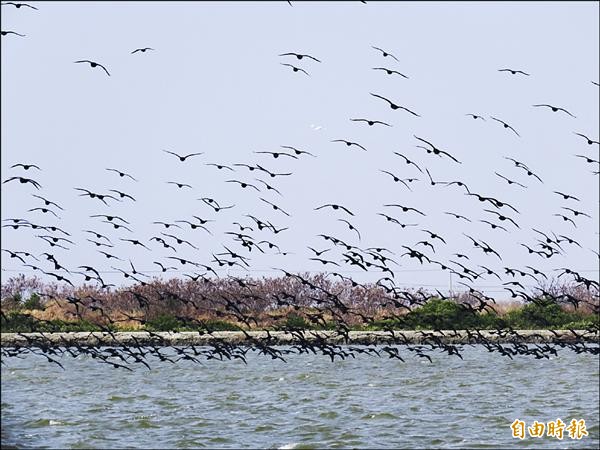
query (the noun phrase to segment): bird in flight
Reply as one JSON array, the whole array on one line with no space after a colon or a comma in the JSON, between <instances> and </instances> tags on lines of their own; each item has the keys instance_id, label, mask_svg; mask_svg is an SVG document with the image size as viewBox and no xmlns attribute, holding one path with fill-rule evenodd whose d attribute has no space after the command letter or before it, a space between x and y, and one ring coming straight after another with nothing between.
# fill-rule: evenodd
<instances>
[{"instance_id":1,"label":"bird in flight","mask_svg":"<svg viewBox=\"0 0 600 450\"><path fill-rule=\"evenodd\" d=\"M298 72L298 71L302 72L308 76L310 76L310 74L303 69L292 65L290 64L284 63L280 63L285 66L291 67L294 72Z\"/></svg>"},{"instance_id":2,"label":"bird in flight","mask_svg":"<svg viewBox=\"0 0 600 450\"><path fill-rule=\"evenodd\" d=\"M359 118L355 119L350 119L351 121L360 122L364 122L368 124L370 126L372 126L376 124L380 124L386 126L391 127L391 125L387 123L381 121L375 120L371 120Z\"/></svg>"},{"instance_id":3,"label":"bird in flight","mask_svg":"<svg viewBox=\"0 0 600 450\"><path fill-rule=\"evenodd\" d=\"M595 144L600 145L600 143L599 141L595 141L580 133L575 132L573 133L581 137L582 137L587 140L588 145L590 145Z\"/></svg>"},{"instance_id":4,"label":"bird in flight","mask_svg":"<svg viewBox=\"0 0 600 450\"><path fill-rule=\"evenodd\" d=\"M524 76L529 76L531 75L521 70L517 70L506 68L502 68L504 69L498 69L498 71L503 72L509 72L514 75L519 74L526 75Z\"/></svg>"},{"instance_id":5,"label":"bird in flight","mask_svg":"<svg viewBox=\"0 0 600 450\"><path fill-rule=\"evenodd\" d=\"M576 116L575 116L565 109L547 104L536 104L531 106L536 107L545 107L549 108L554 112L562 111L574 118L576 118Z\"/></svg>"},{"instance_id":6,"label":"bird in flight","mask_svg":"<svg viewBox=\"0 0 600 450\"><path fill-rule=\"evenodd\" d=\"M99 67L100 67L105 71L108 76L110 76L110 74L106 68L102 65L98 63L88 60L79 60L74 62L75 63L89 63L92 68Z\"/></svg>"},{"instance_id":7,"label":"bird in flight","mask_svg":"<svg viewBox=\"0 0 600 450\"><path fill-rule=\"evenodd\" d=\"M162 150L165 152L169 154L171 154L177 157L182 162L183 162L188 158L194 156L201 155L204 153L194 153L183 156L167 150Z\"/></svg>"},{"instance_id":8,"label":"bird in flight","mask_svg":"<svg viewBox=\"0 0 600 450\"><path fill-rule=\"evenodd\" d=\"M21 167L25 170L29 170L31 168L35 168L39 170L41 170L40 167L34 164L28 164L18 163L13 165L12 164L11 168Z\"/></svg>"},{"instance_id":9,"label":"bird in flight","mask_svg":"<svg viewBox=\"0 0 600 450\"><path fill-rule=\"evenodd\" d=\"M519 137L520 137L519 133L512 127L503 121L492 116L490 116L490 118L502 124L503 124L504 128L510 129L511 130Z\"/></svg>"},{"instance_id":10,"label":"bird in flight","mask_svg":"<svg viewBox=\"0 0 600 450\"><path fill-rule=\"evenodd\" d=\"M475 120L480 119L484 121L485 121L485 118L481 116L475 114L469 113L470 114L466 114L466 116L470 116L471 117Z\"/></svg>"},{"instance_id":11,"label":"bird in flight","mask_svg":"<svg viewBox=\"0 0 600 450\"><path fill-rule=\"evenodd\" d=\"M357 143L341 139L338 139L330 141L333 142L342 142L346 144L349 147L353 145L358 147L365 151L367 151L367 149L361 145Z\"/></svg>"},{"instance_id":12,"label":"bird in flight","mask_svg":"<svg viewBox=\"0 0 600 450\"><path fill-rule=\"evenodd\" d=\"M505 180L510 185L514 184L521 187L526 188L528 187L524 185L515 181L511 180L506 177L502 175L497 172L495 172L496 175L501 178Z\"/></svg>"},{"instance_id":13,"label":"bird in flight","mask_svg":"<svg viewBox=\"0 0 600 450\"><path fill-rule=\"evenodd\" d=\"M372 47L372 48L381 52L384 57L388 57L388 56L399 62L399 60L392 54L380 48L373 46Z\"/></svg>"},{"instance_id":14,"label":"bird in flight","mask_svg":"<svg viewBox=\"0 0 600 450\"><path fill-rule=\"evenodd\" d=\"M571 195L567 194L557 191L553 191L553 193L555 193L563 197L564 200L572 199L577 201L581 201L578 198Z\"/></svg>"},{"instance_id":15,"label":"bird in flight","mask_svg":"<svg viewBox=\"0 0 600 450\"><path fill-rule=\"evenodd\" d=\"M326 204L313 209L315 210L319 210L326 207L330 207L334 209L335 210L341 209L348 213L349 215L354 216L354 214L349 210L343 206L335 204Z\"/></svg>"},{"instance_id":16,"label":"bird in flight","mask_svg":"<svg viewBox=\"0 0 600 450\"><path fill-rule=\"evenodd\" d=\"M1 4L4 5L12 5L19 9L24 6L35 10L37 10L39 9L35 7L28 4L23 3L9 2L5 2Z\"/></svg>"},{"instance_id":17,"label":"bird in flight","mask_svg":"<svg viewBox=\"0 0 600 450\"><path fill-rule=\"evenodd\" d=\"M375 67L371 69L374 70L380 70L384 71L389 75L396 74L401 76L405 78L406 79L410 78L409 77L402 73L398 71L383 67Z\"/></svg>"},{"instance_id":18,"label":"bird in flight","mask_svg":"<svg viewBox=\"0 0 600 450\"><path fill-rule=\"evenodd\" d=\"M36 189L40 189L41 185L36 181L32 179L25 178L16 176L14 176L2 182L2 184L15 180L17 180L22 184L29 183L33 185Z\"/></svg>"},{"instance_id":19,"label":"bird in flight","mask_svg":"<svg viewBox=\"0 0 600 450\"><path fill-rule=\"evenodd\" d=\"M110 171L112 171L119 174L118 175L122 178L124 177L128 177L130 178L134 181L137 181L134 177L129 174L122 172L117 169L112 168L108 168L105 170Z\"/></svg>"},{"instance_id":20,"label":"bird in flight","mask_svg":"<svg viewBox=\"0 0 600 450\"><path fill-rule=\"evenodd\" d=\"M131 54L135 54L137 52L141 52L143 53L149 50L150 50L154 51L155 49L154 48L146 47L144 48L138 48L131 52Z\"/></svg>"},{"instance_id":21,"label":"bird in flight","mask_svg":"<svg viewBox=\"0 0 600 450\"><path fill-rule=\"evenodd\" d=\"M297 149L297 148L290 146L281 146L281 147L286 149L293 150L296 155L298 155L307 154L311 156L316 157L315 155L307 151Z\"/></svg>"},{"instance_id":22,"label":"bird in flight","mask_svg":"<svg viewBox=\"0 0 600 450\"><path fill-rule=\"evenodd\" d=\"M13 34L21 37L25 37L26 35L15 32L14 31L2 30L0 33L3 36L5 36L9 34Z\"/></svg>"},{"instance_id":23,"label":"bird in flight","mask_svg":"<svg viewBox=\"0 0 600 450\"><path fill-rule=\"evenodd\" d=\"M395 110L400 109L404 110L417 117L421 117L420 115L403 106L397 105L392 102L386 98L377 94L370 93L373 97L379 98L389 103L391 109Z\"/></svg>"},{"instance_id":24,"label":"bird in flight","mask_svg":"<svg viewBox=\"0 0 600 450\"><path fill-rule=\"evenodd\" d=\"M306 54L301 54L292 52L288 52L288 53L281 54L278 56L295 56L298 60L302 60L305 57L313 60L320 63L321 61L318 59L310 55Z\"/></svg>"}]
</instances>

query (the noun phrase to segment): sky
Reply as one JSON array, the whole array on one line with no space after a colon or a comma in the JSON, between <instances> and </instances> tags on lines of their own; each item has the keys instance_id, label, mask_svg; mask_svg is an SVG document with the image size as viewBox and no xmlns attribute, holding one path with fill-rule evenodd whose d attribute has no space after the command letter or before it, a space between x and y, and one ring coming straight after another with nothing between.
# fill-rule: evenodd
<instances>
[{"instance_id":1,"label":"sky","mask_svg":"<svg viewBox=\"0 0 600 450\"><path fill-rule=\"evenodd\" d=\"M37 235L62 235L29 228L2 228L2 248L37 255L48 251L71 272L81 265L96 266L108 283L125 284L121 270L130 271L129 259L137 270L152 276L181 276L195 272L166 257L175 256L211 266L222 276L279 276L282 268L291 272L335 271L365 283L389 275L373 268L367 272L344 262L343 250L318 235L333 236L359 248L384 247L394 252L391 268L398 287L465 290L456 274L402 255L408 246L458 270L455 260L474 270L535 267L552 279L566 267L598 281L599 177L599 165L574 155L599 160L599 145L589 145L578 133L599 140L599 4L595 2L366 2L278 2L29 2L39 10L2 5L1 28L26 35L1 37L1 179L22 176L39 181L41 189L14 181L1 184L1 219L24 218L36 224L58 226L71 234L67 250L53 248ZM520 243L535 248L540 235L533 230L573 237L582 247L562 242L563 252L547 259L530 253ZM254 228L246 234L277 244L284 255L264 245L249 252L227 232L239 232L235 222ZM487 275L469 284L499 299L509 295L500 284L516 279L503 275L501 280ZM221 269L212 259L226 247L250 259L248 268ZM53 280L2 253L2 282L20 273ZM436 182L463 181L472 193L495 198L514 206L519 212L482 203L458 185L430 184L425 168ZM102 202L79 194L76 187L107 195L112 188L132 195L136 200ZM153 221L193 220L194 215L208 220L207 229L165 229ZM109 236L115 247L101 249L124 260L107 260L82 230L93 230ZM271 172L293 174L273 177L237 166L234 172L218 169L206 163L260 165ZM133 232L114 229L95 214L113 214L125 218ZM291 146L315 154L275 158L255 151L286 151L280 146ZM60 218L28 209L45 206L33 193L58 203L64 210L51 207ZM418 135L462 162L427 153ZM503 260L475 248L465 234L489 244ZM216 213L200 199L207 196L233 208ZM321 256L340 265L322 265L307 248L332 249ZM249 214L286 231L257 230ZM499 220L483 209L498 211L516 221L520 228ZM505 157L525 163L543 182L531 177ZM42 257L27 262L50 272L53 265ZM418 114L396 109L370 94L378 94ZM406 187L380 170L416 180ZM314 210L324 204L345 205L354 215L326 208ZM278 55L289 52L309 54L321 62ZM149 238L161 236L178 249L175 253ZM197 250L162 235L162 231L190 241ZM404 211L384 204L399 204L416 208L426 215ZM181 162L163 149L180 154L203 153ZM403 227L387 221L379 212L416 226ZM112 167L135 176L137 182L105 170ZM549 104L567 109L572 116L533 104ZM11 168L16 163L36 164L43 170ZM91 60L106 66L107 73L77 60ZM332 141L338 138L360 143L366 150ZM178 269L161 274L154 260ZM350 121L357 118L382 121L392 126ZM567 192L581 201L565 200L552 191ZM505 232L478 221L487 220L507 227ZM79 285L82 276L57 271ZM408 76L390 75L374 67L390 68ZM136 239L148 246L148 250L119 239ZM256 177L277 188L282 195L267 190ZM513 127L519 136L492 119L492 115ZM252 183L260 189L245 188L228 180ZM522 70L530 76L498 71L503 68ZM431 230L447 241L432 240L424 230ZM528 287L538 284L531 278L516 278ZM262 201L261 197L281 207L289 217ZM193 188L178 188L167 181L189 183ZM494 172L527 186L510 185ZM296 72L281 63L297 65L308 73ZM423 170L407 164L396 152L406 156ZM453 218L446 211L466 216L471 222ZM574 216L565 206L592 216ZM398 58L386 57L372 46L381 48ZM417 242L425 239L432 243L436 251ZM553 214L566 214L576 226ZM361 236L343 223L347 219ZM155 50L131 53L146 46Z\"/></svg>"}]
</instances>

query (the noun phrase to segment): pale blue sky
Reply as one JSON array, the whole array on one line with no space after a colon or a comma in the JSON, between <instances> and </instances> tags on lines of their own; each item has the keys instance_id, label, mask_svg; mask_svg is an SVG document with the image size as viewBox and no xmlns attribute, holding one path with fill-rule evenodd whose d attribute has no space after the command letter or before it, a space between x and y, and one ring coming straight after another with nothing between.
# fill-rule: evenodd
<instances>
[{"instance_id":1,"label":"pale blue sky","mask_svg":"<svg viewBox=\"0 0 600 450\"><path fill-rule=\"evenodd\" d=\"M439 261L448 262L456 251L470 256L469 267L536 267L550 275L555 268L570 267L598 280L598 204L598 164L586 164L576 153L598 160L598 145L588 146L574 131L598 140L599 78L599 8L596 2L494 3L293 2L293 8L285 2L118 2L31 2L39 11L2 5L2 30L14 30L27 36L2 36L1 109L2 180L17 175L32 176L43 185L42 191L13 182L2 185L2 218L21 217L42 225L56 224L70 233L75 244L69 251L52 249L32 229L3 229L2 249L50 252L70 270L83 263L110 271L110 265L129 271L129 263L107 262L80 230L93 229L110 236L116 246L106 251L134 262L137 270L157 270L153 263L174 253L147 239L168 231L150 222L190 219L194 215L217 220L209 226L214 236L187 228L173 232L202 249L178 248L177 256L206 264L226 246L252 258L252 276L272 275L271 266L294 271L322 271L306 246L323 249L331 245L316 235L330 234L358 247L383 246L395 251L400 267L392 265L398 285L448 288L449 273L402 256L402 244L418 249ZM431 186L425 176L393 154L396 150L429 169L435 181L463 180L472 191L513 204L522 214L501 210L520 224L522 230L494 231L476 220L492 218L475 198L463 195L461 187ZM232 221L252 225L247 213L291 229L276 235L255 229L250 235L277 243L287 255L248 253L224 232L237 230ZM235 174L204 165L211 162L259 164L275 172L293 172L293 177L259 177L281 190L282 195L245 189L225 180L234 179L255 183L256 173L238 167ZM519 243L535 246L537 236L530 228L574 237L584 248L564 244L565 253L547 260L528 253ZM111 203L109 208L96 200L78 196L74 186L102 193L115 188L132 194L138 202ZM315 153L295 160L252 154L259 150L278 151L285 144ZM37 193L64 206L60 220L28 209L42 205L31 194ZM114 229L89 215L113 212L129 220L134 233ZM423 137L463 161L462 165L426 153L412 135ZM385 274L345 266L334 269L363 281L374 281ZM503 256L503 262L473 247L462 232L487 242ZM422 228L439 233L449 245L436 241L436 253L414 243L427 237ZM197 199L206 196L237 207L217 214ZM417 177L411 192L378 170L387 169L403 178ZM545 181L542 185L502 157L508 156L523 162ZM312 210L323 203L338 203L355 212L355 218L330 210ZM421 117L395 110L369 93L380 94L418 113ZM472 284L500 297L499 281L492 277ZM22 267L2 253L3 281ZM382 206L394 202L423 210L427 218ZM420 227L402 229L384 220L379 211ZM349 121L354 117L385 121L393 127L371 126ZM531 105L547 103L568 109L576 118ZM182 163L162 149L180 153L205 152ZM83 59L98 61L110 71L110 78L100 69L72 62ZM321 63L277 55L287 52L309 53ZM43 172L9 168L16 162L37 163ZM153 252L118 241L119 237L141 239ZM409 80L371 69L383 66L408 74ZM357 141L369 152L332 142L333 138ZM139 182L119 178L106 167L114 167L132 174ZM260 195L292 214L290 219L259 200ZM520 139L488 116L502 118L520 133ZM552 190L575 194L582 202L562 201ZM529 186L525 189L507 185L494 171ZM452 211L472 218L473 224L455 220L442 212ZM362 234L362 241L336 218L348 219ZM576 208L593 216L575 218L561 206ZM530 77L497 72L504 67L524 70ZM565 213L576 220L577 229L552 214ZM322 256L342 263L340 247ZM191 192L165 183L171 180L192 184ZM279 63L293 63L311 74L295 73ZM370 48L374 45L395 54L397 62ZM123 283L121 274L105 274L107 282ZM130 55L135 48L149 46L157 50ZM485 122L466 117L467 112L483 115ZM50 262L32 263L50 271Z\"/></svg>"}]
</instances>

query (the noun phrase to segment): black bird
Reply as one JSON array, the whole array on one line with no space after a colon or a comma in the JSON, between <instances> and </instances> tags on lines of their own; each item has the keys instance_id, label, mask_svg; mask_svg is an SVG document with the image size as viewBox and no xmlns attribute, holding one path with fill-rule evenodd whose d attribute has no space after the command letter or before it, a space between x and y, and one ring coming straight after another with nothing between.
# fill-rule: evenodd
<instances>
[{"instance_id":1,"label":"black bird","mask_svg":"<svg viewBox=\"0 0 600 450\"><path fill-rule=\"evenodd\" d=\"M223 169L227 169L231 171L234 171L234 169L228 166L223 164L208 163L205 165L209 166L213 166L220 170Z\"/></svg>"},{"instance_id":2,"label":"black bird","mask_svg":"<svg viewBox=\"0 0 600 450\"><path fill-rule=\"evenodd\" d=\"M449 212L444 212L444 214L452 215L453 216L458 219L463 219L469 222L471 222L471 220L466 217L455 213Z\"/></svg>"},{"instance_id":3,"label":"black bird","mask_svg":"<svg viewBox=\"0 0 600 450\"><path fill-rule=\"evenodd\" d=\"M255 178L255 180L260 182L264 184L267 189L268 190L272 190L276 192L281 196L282 196L281 192L275 188L271 186L267 183L262 180Z\"/></svg>"},{"instance_id":4,"label":"black bird","mask_svg":"<svg viewBox=\"0 0 600 450\"><path fill-rule=\"evenodd\" d=\"M516 222L512 219L497 212L496 211L484 209L484 211L489 213L496 214L499 220L504 221L508 220L509 221L514 224L517 228L520 228Z\"/></svg>"},{"instance_id":5,"label":"black bird","mask_svg":"<svg viewBox=\"0 0 600 450\"><path fill-rule=\"evenodd\" d=\"M503 72L509 72L514 75L518 73L526 76L530 76L531 75L520 70L515 70L507 68L502 68L504 69L498 69L498 71Z\"/></svg>"},{"instance_id":6,"label":"black bird","mask_svg":"<svg viewBox=\"0 0 600 450\"><path fill-rule=\"evenodd\" d=\"M120 238L121 241L126 241L138 246L140 246L146 248L147 250L151 250L150 249L138 240L130 239L126 239Z\"/></svg>"},{"instance_id":7,"label":"black bird","mask_svg":"<svg viewBox=\"0 0 600 450\"><path fill-rule=\"evenodd\" d=\"M106 218L109 222L111 222L116 219L117 219L123 222L123 223L130 224L129 222L122 218L118 216L107 215L103 214L99 214L95 215L92 215L90 216L91 218L102 217Z\"/></svg>"},{"instance_id":8,"label":"black bird","mask_svg":"<svg viewBox=\"0 0 600 450\"><path fill-rule=\"evenodd\" d=\"M165 152L169 154L171 154L177 157L182 162L183 162L188 158L194 156L202 155L204 153L198 152L200 153L193 153L183 156L167 150L162 150Z\"/></svg>"},{"instance_id":9,"label":"black bird","mask_svg":"<svg viewBox=\"0 0 600 450\"><path fill-rule=\"evenodd\" d=\"M583 212L575 210L571 208L567 207L562 207L562 209L565 209L571 211L576 217L580 215L590 218L591 218L591 216Z\"/></svg>"},{"instance_id":10,"label":"black bird","mask_svg":"<svg viewBox=\"0 0 600 450\"><path fill-rule=\"evenodd\" d=\"M372 48L381 52L384 57L388 57L388 56L399 62L397 58L395 56L388 52L380 48L373 46L372 47Z\"/></svg>"},{"instance_id":11,"label":"black bird","mask_svg":"<svg viewBox=\"0 0 600 450\"><path fill-rule=\"evenodd\" d=\"M400 182L405 185L408 189L412 191L412 190L406 182L398 177L392 173L388 171L380 169L380 171L389 175L393 178L394 182Z\"/></svg>"},{"instance_id":12,"label":"black bird","mask_svg":"<svg viewBox=\"0 0 600 450\"><path fill-rule=\"evenodd\" d=\"M281 211L284 214L289 217L291 215L278 206L266 200L261 197L259 197L261 201L262 201L270 205L273 209L277 211Z\"/></svg>"},{"instance_id":13,"label":"black bird","mask_svg":"<svg viewBox=\"0 0 600 450\"><path fill-rule=\"evenodd\" d=\"M35 208L33 208L28 210L28 212L36 211L38 210L43 212L44 213L52 213L55 217L59 218L59 216L53 211L47 208L39 207Z\"/></svg>"},{"instance_id":14,"label":"black bird","mask_svg":"<svg viewBox=\"0 0 600 450\"><path fill-rule=\"evenodd\" d=\"M162 225L166 228L168 229L169 228L172 226L172 227L181 228L179 225L172 223L168 223L160 221L156 221L151 223L156 224Z\"/></svg>"},{"instance_id":15,"label":"black bird","mask_svg":"<svg viewBox=\"0 0 600 450\"><path fill-rule=\"evenodd\" d=\"M1 4L4 5L12 5L19 9L24 6L35 10L37 10L39 9L35 7L28 4L23 3L9 2L5 2Z\"/></svg>"},{"instance_id":16,"label":"black bird","mask_svg":"<svg viewBox=\"0 0 600 450\"><path fill-rule=\"evenodd\" d=\"M188 241L185 240L178 237L177 236L161 232L162 235L169 237L173 239L180 245L184 243L197 250L198 250L198 247L195 246Z\"/></svg>"},{"instance_id":17,"label":"black bird","mask_svg":"<svg viewBox=\"0 0 600 450\"><path fill-rule=\"evenodd\" d=\"M315 258L310 258L308 259L317 261L321 262L324 265L330 264L335 265L339 267L339 264L333 261L325 260L320 258L314 257Z\"/></svg>"},{"instance_id":18,"label":"black bird","mask_svg":"<svg viewBox=\"0 0 600 450\"><path fill-rule=\"evenodd\" d=\"M95 193L83 188L74 188L75 190L84 191L84 193L79 195L82 196L88 196L91 198L97 198L107 205L108 207L108 203L103 199L106 198L110 198L119 201L118 199L111 195L105 194L99 194Z\"/></svg>"},{"instance_id":19,"label":"black bird","mask_svg":"<svg viewBox=\"0 0 600 450\"><path fill-rule=\"evenodd\" d=\"M307 154L311 156L316 157L315 155L307 151L297 149L297 148L289 146L281 146L281 147L286 149L293 150L296 155Z\"/></svg>"},{"instance_id":20,"label":"black bird","mask_svg":"<svg viewBox=\"0 0 600 450\"><path fill-rule=\"evenodd\" d=\"M11 168L21 167L25 170L29 170L31 168L35 168L39 170L41 170L40 167L34 164L28 164L18 163L13 165L12 164Z\"/></svg>"},{"instance_id":21,"label":"black bird","mask_svg":"<svg viewBox=\"0 0 600 450\"><path fill-rule=\"evenodd\" d=\"M201 228L208 232L208 233L212 235L212 234L208 228L203 225L194 223L186 220L177 220L174 222L186 223L191 226L189 227L192 229L194 229Z\"/></svg>"},{"instance_id":22,"label":"black bird","mask_svg":"<svg viewBox=\"0 0 600 450\"><path fill-rule=\"evenodd\" d=\"M497 172L495 172L495 174L506 181L510 185L515 184L521 187L526 188L528 187L524 185L515 181L511 180L506 177L502 175Z\"/></svg>"},{"instance_id":23,"label":"black bird","mask_svg":"<svg viewBox=\"0 0 600 450\"><path fill-rule=\"evenodd\" d=\"M26 35L15 32L14 31L2 30L0 33L3 36L7 36L5 35L12 34L17 35L21 37L26 37Z\"/></svg>"},{"instance_id":24,"label":"black bird","mask_svg":"<svg viewBox=\"0 0 600 450\"><path fill-rule=\"evenodd\" d=\"M366 119L359 118L355 119L350 119L351 121L360 122L364 122L368 124L370 126L372 126L376 124L380 124L386 126L391 127L391 125L387 123L380 121L376 120L372 120Z\"/></svg>"},{"instance_id":25,"label":"black bird","mask_svg":"<svg viewBox=\"0 0 600 450\"><path fill-rule=\"evenodd\" d=\"M421 173L423 173L422 169L415 163L402 154L397 152L394 152L396 155L401 157L405 160L406 164L410 165L414 165Z\"/></svg>"},{"instance_id":26,"label":"black bird","mask_svg":"<svg viewBox=\"0 0 600 450\"><path fill-rule=\"evenodd\" d=\"M298 159L297 156L283 152L260 151L255 151L254 153L259 154L269 154L274 157L273 158L277 159L280 156L287 156L296 159Z\"/></svg>"},{"instance_id":27,"label":"black bird","mask_svg":"<svg viewBox=\"0 0 600 450\"><path fill-rule=\"evenodd\" d=\"M520 136L520 135L514 128L503 121L492 116L490 116L490 118L500 123L504 126L504 128L512 130L519 138Z\"/></svg>"},{"instance_id":28,"label":"black bird","mask_svg":"<svg viewBox=\"0 0 600 450\"><path fill-rule=\"evenodd\" d=\"M46 206L54 205L55 206L61 210L65 210L56 203L48 200L41 196L34 194L32 194L32 196L40 199L43 200Z\"/></svg>"},{"instance_id":29,"label":"black bird","mask_svg":"<svg viewBox=\"0 0 600 450\"><path fill-rule=\"evenodd\" d=\"M596 160L593 159L583 155L575 155L575 156L586 160L587 163L595 163L600 164L600 161Z\"/></svg>"},{"instance_id":30,"label":"black bird","mask_svg":"<svg viewBox=\"0 0 600 450\"><path fill-rule=\"evenodd\" d=\"M561 217L564 221L568 221L572 223L575 227L576 229L577 227L574 221L568 217L561 214L552 214L555 216Z\"/></svg>"},{"instance_id":31,"label":"black bird","mask_svg":"<svg viewBox=\"0 0 600 450\"><path fill-rule=\"evenodd\" d=\"M292 65L291 64L283 63L279 63L285 66L291 67L294 72L298 72L298 71L302 72L308 76L310 76L310 74L303 69Z\"/></svg>"},{"instance_id":32,"label":"black bird","mask_svg":"<svg viewBox=\"0 0 600 450\"><path fill-rule=\"evenodd\" d=\"M358 236L359 240L361 240L361 236L359 231L348 221L344 219L337 219L337 220L345 223L348 225L349 229L356 232Z\"/></svg>"},{"instance_id":33,"label":"black bird","mask_svg":"<svg viewBox=\"0 0 600 450\"><path fill-rule=\"evenodd\" d=\"M301 54L292 52L288 52L288 53L281 54L278 56L295 56L298 60L302 60L305 57L313 60L317 62L321 62L320 60L310 55L306 54Z\"/></svg>"},{"instance_id":34,"label":"black bird","mask_svg":"<svg viewBox=\"0 0 600 450\"><path fill-rule=\"evenodd\" d=\"M177 187L181 189L181 188L186 187L192 189L192 186L188 184L171 181L170 181L166 183L169 184L173 184L177 185Z\"/></svg>"},{"instance_id":35,"label":"black bird","mask_svg":"<svg viewBox=\"0 0 600 450\"><path fill-rule=\"evenodd\" d=\"M565 109L547 104L536 104L531 106L536 107L546 107L550 108L553 112L557 112L560 111L564 112L574 118L576 118L576 116L575 116Z\"/></svg>"},{"instance_id":36,"label":"black bird","mask_svg":"<svg viewBox=\"0 0 600 450\"><path fill-rule=\"evenodd\" d=\"M135 54L136 52L140 52L144 53L149 50L150 50L154 51L155 49L154 48L146 47L144 48L138 48L131 52L131 54Z\"/></svg>"},{"instance_id":37,"label":"black bird","mask_svg":"<svg viewBox=\"0 0 600 450\"><path fill-rule=\"evenodd\" d=\"M575 132L573 133L585 139L587 139L586 140L589 146L590 145L595 144L600 145L600 142L598 141L593 140L584 135L580 133Z\"/></svg>"},{"instance_id":38,"label":"black bird","mask_svg":"<svg viewBox=\"0 0 600 450\"><path fill-rule=\"evenodd\" d=\"M396 204L386 204L382 206L389 207L398 207L400 208L405 212L413 211L423 216L427 216L424 213L412 207L407 207L402 205Z\"/></svg>"},{"instance_id":39,"label":"black bird","mask_svg":"<svg viewBox=\"0 0 600 450\"><path fill-rule=\"evenodd\" d=\"M564 200L567 200L572 199L577 201L581 201L578 198L571 195L567 194L557 191L553 191L553 193L555 193L563 197Z\"/></svg>"},{"instance_id":40,"label":"black bird","mask_svg":"<svg viewBox=\"0 0 600 450\"><path fill-rule=\"evenodd\" d=\"M264 168L258 164L257 164L256 168L268 174L273 178L274 178L277 176L289 176L293 174L291 173L274 173Z\"/></svg>"},{"instance_id":41,"label":"black bird","mask_svg":"<svg viewBox=\"0 0 600 450\"><path fill-rule=\"evenodd\" d=\"M121 178L125 177L129 177L130 178L134 181L139 181L132 176L131 175L121 171L117 169L112 168L108 168L105 170L116 172Z\"/></svg>"},{"instance_id":42,"label":"black bird","mask_svg":"<svg viewBox=\"0 0 600 450\"><path fill-rule=\"evenodd\" d=\"M470 113L465 115L468 116L469 116L476 120L476 119L480 119L484 121L485 121L484 117L474 114Z\"/></svg>"},{"instance_id":43,"label":"black bird","mask_svg":"<svg viewBox=\"0 0 600 450\"><path fill-rule=\"evenodd\" d=\"M402 109L417 117L420 117L420 115L403 106L397 105L386 98L377 94L370 93L373 97L379 98L385 101L389 104L391 109L395 110L400 109Z\"/></svg>"},{"instance_id":44,"label":"black bird","mask_svg":"<svg viewBox=\"0 0 600 450\"><path fill-rule=\"evenodd\" d=\"M322 256L320 255L326 252L331 250L332 249L327 249L320 251L318 251L313 248L309 246L308 248L314 252L317 257Z\"/></svg>"},{"instance_id":45,"label":"black bird","mask_svg":"<svg viewBox=\"0 0 600 450\"><path fill-rule=\"evenodd\" d=\"M357 143L341 139L338 139L330 141L333 142L342 142L344 143L349 147L353 145L358 147L365 151L367 151L367 149L361 145Z\"/></svg>"},{"instance_id":46,"label":"black bird","mask_svg":"<svg viewBox=\"0 0 600 450\"><path fill-rule=\"evenodd\" d=\"M506 232L508 232L508 230L500 225L495 224L490 222L486 220L479 220L479 222L482 222L487 224L491 226L492 229L496 229L497 228L501 229Z\"/></svg>"},{"instance_id":47,"label":"black bird","mask_svg":"<svg viewBox=\"0 0 600 450\"><path fill-rule=\"evenodd\" d=\"M32 184L35 188L39 190L41 186L38 182L32 179L25 178L16 176L14 176L2 182L2 184L4 184L14 180L18 180L21 184L25 184L27 183Z\"/></svg>"},{"instance_id":48,"label":"black bird","mask_svg":"<svg viewBox=\"0 0 600 450\"><path fill-rule=\"evenodd\" d=\"M383 67L376 67L371 69L376 70L381 70L385 71L388 75L396 74L401 76L405 78L406 79L410 78L409 77L402 73L398 71Z\"/></svg>"},{"instance_id":49,"label":"black bird","mask_svg":"<svg viewBox=\"0 0 600 450\"><path fill-rule=\"evenodd\" d=\"M89 63L92 68L99 67L100 67L105 71L108 76L110 76L110 74L106 68L102 65L98 63L88 60L79 60L74 62L75 63Z\"/></svg>"},{"instance_id":50,"label":"black bird","mask_svg":"<svg viewBox=\"0 0 600 450\"><path fill-rule=\"evenodd\" d=\"M130 195L120 191L112 189L110 189L109 192L114 192L118 194L120 198L128 198L134 201L136 201L134 197Z\"/></svg>"},{"instance_id":51,"label":"black bird","mask_svg":"<svg viewBox=\"0 0 600 450\"><path fill-rule=\"evenodd\" d=\"M252 184L236 180L228 180L225 182L232 183L237 183L243 188L251 187L260 192L260 189L253 185Z\"/></svg>"},{"instance_id":52,"label":"black bird","mask_svg":"<svg viewBox=\"0 0 600 450\"><path fill-rule=\"evenodd\" d=\"M432 153L439 156L444 155L448 156L449 157L456 162L460 164L462 164L462 163L450 154L447 152L439 149L433 145L433 144L426 140L415 135L413 135L414 137L420 141L425 143L431 147L431 149L428 149L424 147L427 152L428 153Z\"/></svg>"},{"instance_id":53,"label":"black bird","mask_svg":"<svg viewBox=\"0 0 600 450\"><path fill-rule=\"evenodd\" d=\"M153 264L154 264L158 265L161 269L162 272L166 272L171 269L176 270L178 269L175 267L166 267L162 264L159 262L154 261Z\"/></svg>"},{"instance_id":54,"label":"black bird","mask_svg":"<svg viewBox=\"0 0 600 450\"><path fill-rule=\"evenodd\" d=\"M349 210L343 206L335 204L325 204L323 205L318 207L313 210L319 210L326 207L330 207L334 209L335 210L341 209L348 213L349 215L354 216L354 214Z\"/></svg>"}]
</instances>

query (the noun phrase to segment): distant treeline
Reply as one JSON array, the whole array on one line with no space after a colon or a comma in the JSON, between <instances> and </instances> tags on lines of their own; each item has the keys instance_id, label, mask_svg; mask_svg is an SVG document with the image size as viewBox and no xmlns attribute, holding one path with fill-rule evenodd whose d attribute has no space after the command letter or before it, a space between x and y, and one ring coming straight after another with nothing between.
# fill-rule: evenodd
<instances>
[{"instance_id":1,"label":"distant treeline","mask_svg":"<svg viewBox=\"0 0 600 450\"><path fill-rule=\"evenodd\" d=\"M213 278L154 280L112 290L86 285L78 287L44 283L37 278L15 277L2 284L1 332L118 331L138 330L161 331L291 330L305 329L328 330L344 329L355 330L484 329L512 328L517 329L580 329L599 328L599 299L596 287L579 284L553 284L537 289L537 295L520 292L516 301L498 302L473 289L451 297L422 290L407 290L395 287L390 283L360 284L348 278L323 274L288 274L275 278Z\"/></svg>"}]
</instances>

